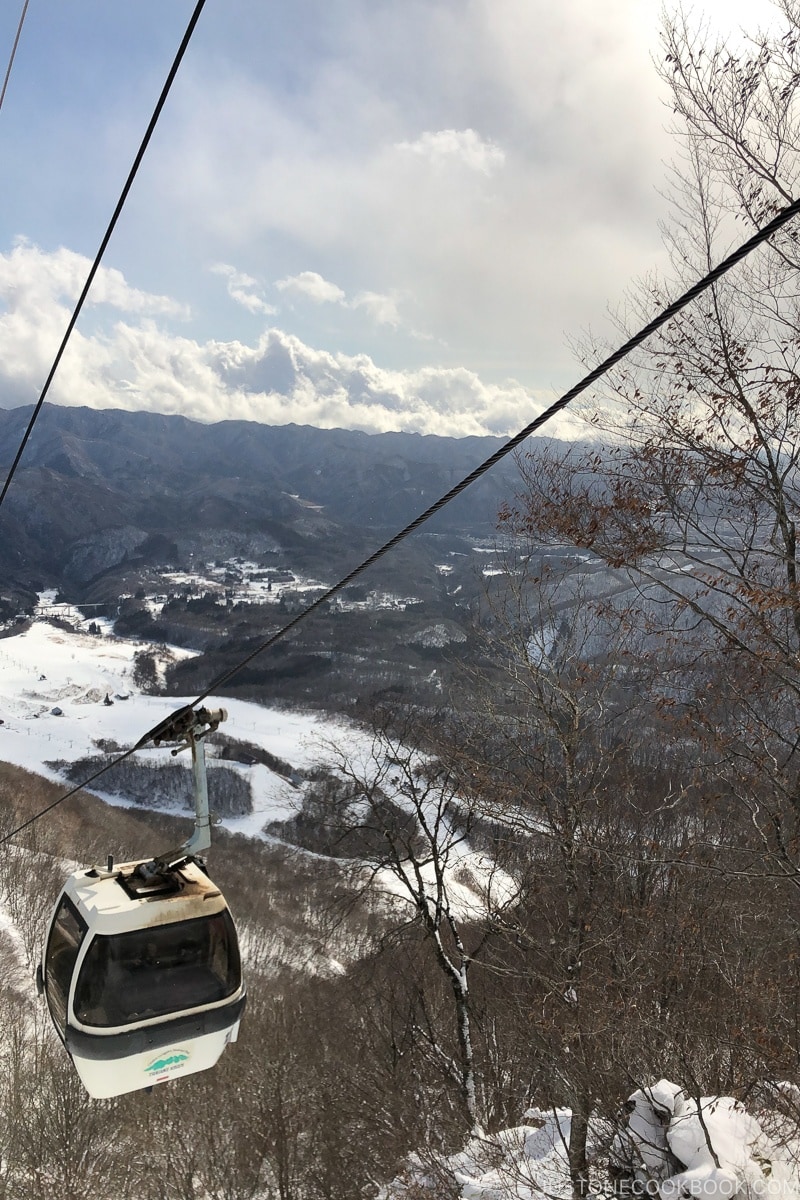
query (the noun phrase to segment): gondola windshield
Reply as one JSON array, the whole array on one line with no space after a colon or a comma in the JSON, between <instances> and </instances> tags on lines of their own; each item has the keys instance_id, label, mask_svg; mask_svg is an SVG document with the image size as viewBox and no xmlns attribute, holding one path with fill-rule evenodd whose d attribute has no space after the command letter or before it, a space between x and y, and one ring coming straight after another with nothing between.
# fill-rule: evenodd
<instances>
[{"instance_id":1,"label":"gondola windshield","mask_svg":"<svg viewBox=\"0 0 800 1200\"><path fill-rule=\"evenodd\" d=\"M74 1000L75 1017L83 1025L96 1027L116 1027L223 1001L234 994L241 986L241 970L234 926L229 912L225 910L211 916L138 930L115 936L96 936L90 944L78 977Z\"/></svg>"}]
</instances>

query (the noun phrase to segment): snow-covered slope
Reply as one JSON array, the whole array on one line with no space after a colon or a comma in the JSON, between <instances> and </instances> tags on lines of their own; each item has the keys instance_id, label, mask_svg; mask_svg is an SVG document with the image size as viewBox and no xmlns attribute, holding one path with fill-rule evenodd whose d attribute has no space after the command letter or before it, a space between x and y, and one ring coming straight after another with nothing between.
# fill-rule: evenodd
<instances>
[{"instance_id":1,"label":"snow-covered slope","mask_svg":"<svg viewBox=\"0 0 800 1200\"><path fill-rule=\"evenodd\" d=\"M137 652L156 650L150 644L115 638L106 632L101 636L63 629L38 620L23 633L0 641L0 759L64 784L64 778L49 763L79 759L111 744L126 748L191 698L143 695L133 683L133 664ZM231 738L253 742L304 770L323 760L322 743L344 738L345 725L332 719L271 709L243 701L210 697L208 707L225 707L230 715L224 729ZM260 765L225 764L248 777L253 797L253 811L249 816L227 819L224 825L233 831L258 836L267 821L284 818L293 811L297 793L291 783ZM149 748L139 752L145 762L172 762L169 748ZM92 791L113 804L125 802L103 791L101 787ZM169 649L166 656L187 656L187 650Z\"/></svg>"},{"instance_id":2,"label":"snow-covered slope","mask_svg":"<svg viewBox=\"0 0 800 1200\"><path fill-rule=\"evenodd\" d=\"M126 750L171 713L193 700L189 698L144 695L134 683L134 660L142 650L161 658L161 665L192 652L114 637L109 624L98 622L101 636L67 628L39 619L21 633L0 640L0 760L23 767L67 787L69 782L58 765L89 757ZM204 704L228 709L228 718L221 731L237 741L258 746L302 774L322 765L336 771L335 760L349 759L367 778L372 771L381 777L386 792L401 808L408 804L399 787L392 793L392 775L371 735L351 722L320 714L291 712L225 697L210 696ZM247 815L223 818L221 824L229 831L260 839L267 824L291 819L300 804L304 780L288 778L259 763L216 762L214 745L207 748L210 803L214 811L214 769L218 765L245 778L253 801ZM450 907L463 918L480 918L488 903L495 908L510 902L515 892L513 881L461 838L450 838L445 852ZM407 890L389 870L373 875L374 888L407 900ZM139 763L173 764L170 747L147 747L135 753ZM132 801L103 788L103 776L89 790L110 804L130 806ZM174 802L156 799L147 807L175 813ZM421 871L435 892L434 870L429 863Z\"/></svg>"}]
</instances>

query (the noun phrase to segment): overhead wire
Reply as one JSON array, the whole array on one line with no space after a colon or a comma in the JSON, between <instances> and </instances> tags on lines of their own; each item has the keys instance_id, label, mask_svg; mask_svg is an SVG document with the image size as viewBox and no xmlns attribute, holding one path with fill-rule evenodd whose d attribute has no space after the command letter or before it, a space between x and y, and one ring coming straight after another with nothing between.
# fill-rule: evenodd
<instances>
[{"instance_id":1,"label":"overhead wire","mask_svg":"<svg viewBox=\"0 0 800 1200\"><path fill-rule=\"evenodd\" d=\"M1 507L15 474L60 363L98 270L156 126L175 78L204 6L206 0L198 0L180 44L125 183L82 290L79 296L54 360L31 416L0 494Z\"/></svg>"},{"instance_id":2,"label":"overhead wire","mask_svg":"<svg viewBox=\"0 0 800 1200\"><path fill-rule=\"evenodd\" d=\"M5 97L13 65L20 39L29 3L29 0L24 0L22 11L19 20L11 52L2 87L0 91L0 109L1 111Z\"/></svg>"},{"instance_id":3,"label":"overhead wire","mask_svg":"<svg viewBox=\"0 0 800 1200\"><path fill-rule=\"evenodd\" d=\"M133 746L0 839L2 845L160 735L181 716L228 682L248 664L288 634L335 595L438 512L561 411L574 399L600 379L613 367L759 246L765 242L800 212L800 198L780 211L767 223L587 374L582 379L429 507L280 629L262 642L234 666L222 672L190 703L177 710L150 730Z\"/></svg>"},{"instance_id":4,"label":"overhead wire","mask_svg":"<svg viewBox=\"0 0 800 1200\"><path fill-rule=\"evenodd\" d=\"M199 703L232 678L255 658L279 641L318 608L322 606L486 473L603 376L613 367L738 263L800 212L800 198L781 211L766 225L696 283L593 369L549 407L467 475L411 522L275 633L265 640L233 667L219 674L195 700L194 704Z\"/></svg>"}]
</instances>

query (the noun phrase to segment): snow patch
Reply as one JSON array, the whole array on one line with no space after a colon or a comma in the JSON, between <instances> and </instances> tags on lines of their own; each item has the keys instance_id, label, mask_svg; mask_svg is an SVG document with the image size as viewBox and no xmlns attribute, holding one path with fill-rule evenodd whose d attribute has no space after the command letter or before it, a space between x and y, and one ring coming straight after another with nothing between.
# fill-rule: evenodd
<instances>
[{"instance_id":1,"label":"snow patch","mask_svg":"<svg viewBox=\"0 0 800 1200\"><path fill-rule=\"evenodd\" d=\"M779 1196L786 1200L798 1200L800 1187L793 1158L783 1156L780 1149L741 1102L730 1096L690 1097L680 1086L665 1079L632 1093L628 1100L629 1116L627 1128L618 1134L612 1147L612 1160L650 1195L666 1200L676 1200L680 1197L727 1198L738 1196L756 1197Z\"/></svg>"}]
</instances>

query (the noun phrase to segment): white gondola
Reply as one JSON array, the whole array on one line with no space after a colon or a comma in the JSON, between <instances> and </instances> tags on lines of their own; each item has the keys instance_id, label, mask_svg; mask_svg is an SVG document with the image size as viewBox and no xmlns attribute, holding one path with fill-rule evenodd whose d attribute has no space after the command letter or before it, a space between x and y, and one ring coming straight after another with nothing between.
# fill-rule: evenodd
<instances>
[{"instance_id":1,"label":"white gondola","mask_svg":"<svg viewBox=\"0 0 800 1200\"><path fill-rule=\"evenodd\" d=\"M179 713L178 734L192 747L197 815L194 835L180 850L155 860L77 871L67 880L55 906L38 975L53 1022L89 1094L99 1099L115 1096L211 1068L237 1034L246 999L235 927L225 899L194 855L211 843L202 737L225 717L223 709L211 714L202 708L196 713ZM177 726L166 723L152 740L172 740Z\"/></svg>"}]
</instances>

